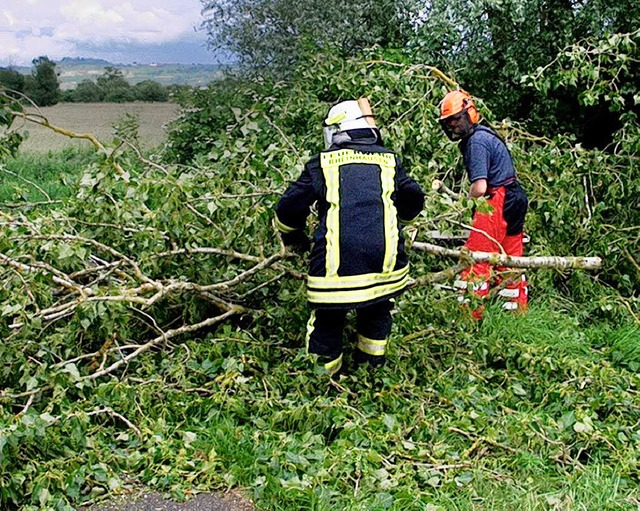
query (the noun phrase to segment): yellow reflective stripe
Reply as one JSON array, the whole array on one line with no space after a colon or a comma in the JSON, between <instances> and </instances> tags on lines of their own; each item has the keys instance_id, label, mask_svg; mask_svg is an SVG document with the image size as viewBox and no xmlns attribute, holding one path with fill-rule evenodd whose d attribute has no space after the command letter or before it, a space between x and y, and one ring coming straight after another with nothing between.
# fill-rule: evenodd
<instances>
[{"instance_id":1,"label":"yellow reflective stripe","mask_svg":"<svg viewBox=\"0 0 640 511\"><path fill-rule=\"evenodd\" d=\"M338 358L334 360L324 364L325 369L329 372L330 375L333 375L337 373L341 368L342 367L343 355L341 354Z\"/></svg>"},{"instance_id":2,"label":"yellow reflective stripe","mask_svg":"<svg viewBox=\"0 0 640 511\"><path fill-rule=\"evenodd\" d=\"M338 124L342 121L347 117L347 114L344 112L341 113L336 115L332 117L325 120L325 124L329 126L333 125Z\"/></svg>"},{"instance_id":3,"label":"yellow reflective stripe","mask_svg":"<svg viewBox=\"0 0 640 511\"><path fill-rule=\"evenodd\" d=\"M275 225L277 229L277 230L283 233L290 233L300 229L292 227L291 227L281 222L277 216L276 216L274 220Z\"/></svg>"},{"instance_id":4,"label":"yellow reflective stripe","mask_svg":"<svg viewBox=\"0 0 640 511\"><path fill-rule=\"evenodd\" d=\"M310 338L315 328L316 312L315 310L311 310L311 313L307 324L305 340L305 349L306 353L309 353L309 348Z\"/></svg>"},{"instance_id":5,"label":"yellow reflective stripe","mask_svg":"<svg viewBox=\"0 0 640 511\"><path fill-rule=\"evenodd\" d=\"M398 252L399 232L397 224L397 211L391 197L395 187L394 176L395 178L395 161L393 166L385 165L381 165L381 174L382 198L384 209L385 255L383 265L383 272L391 272L395 266Z\"/></svg>"},{"instance_id":6,"label":"yellow reflective stripe","mask_svg":"<svg viewBox=\"0 0 640 511\"><path fill-rule=\"evenodd\" d=\"M396 163L395 157L393 153L370 153L357 151L350 149L344 149L336 151L321 152L321 166L338 166L357 163L366 164L374 164L383 167L395 167Z\"/></svg>"},{"instance_id":7,"label":"yellow reflective stripe","mask_svg":"<svg viewBox=\"0 0 640 511\"><path fill-rule=\"evenodd\" d=\"M326 199L329 204L326 220L327 233L326 236L326 275L329 276L337 275L340 261L340 231L339 218L340 208L339 185L339 167L336 165L325 165L321 163L327 189Z\"/></svg>"},{"instance_id":8,"label":"yellow reflective stripe","mask_svg":"<svg viewBox=\"0 0 640 511\"><path fill-rule=\"evenodd\" d=\"M380 356L384 355L386 350L387 340L378 340L370 339L358 334L358 344L357 346L359 350L370 355L376 356Z\"/></svg>"},{"instance_id":9,"label":"yellow reflective stripe","mask_svg":"<svg viewBox=\"0 0 640 511\"><path fill-rule=\"evenodd\" d=\"M319 292L312 289L308 288L307 293L308 300L312 303L322 304L327 303L339 304L360 303L378 298L400 291L405 288L408 282L408 277L406 276L400 280L400 281L371 288L350 290L346 291L331 291Z\"/></svg>"},{"instance_id":10,"label":"yellow reflective stripe","mask_svg":"<svg viewBox=\"0 0 640 511\"><path fill-rule=\"evenodd\" d=\"M409 265L397 270L386 273L375 273L347 276L334 276L330 277L310 276L307 277L307 287L315 289L334 289L357 288L371 286L387 282L394 281L408 275L409 271Z\"/></svg>"},{"instance_id":11,"label":"yellow reflective stripe","mask_svg":"<svg viewBox=\"0 0 640 511\"><path fill-rule=\"evenodd\" d=\"M386 241L384 267L384 271L390 271L396 265L398 239L399 235L396 223L397 214L391 198L394 188L394 181L396 160L393 153L368 153L346 149L336 151L322 152L320 156L322 169L327 189L326 198L329 205L326 220L326 277L332 277L337 276L340 263L340 226L339 221L340 205L339 172L340 166L348 164L375 164L381 168L385 217L385 235Z\"/></svg>"}]
</instances>

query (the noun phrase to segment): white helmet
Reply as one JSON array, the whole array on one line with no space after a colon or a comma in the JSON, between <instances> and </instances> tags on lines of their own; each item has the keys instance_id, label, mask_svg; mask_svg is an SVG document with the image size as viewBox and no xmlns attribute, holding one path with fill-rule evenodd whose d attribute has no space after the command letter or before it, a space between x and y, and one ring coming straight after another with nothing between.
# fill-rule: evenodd
<instances>
[{"instance_id":1,"label":"white helmet","mask_svg":"<svg viewBox=\"0 0 640 511\"><path fill-rule=\"evenodd\" d=\"M369 103L365 97L358 100L349 100L338 103L331 108L324 122L324 133L325 145L327 148L331 146L333 135L338 132L355 129L370 128L375 128L375 124Z\"/></svg>"}]
</instances>

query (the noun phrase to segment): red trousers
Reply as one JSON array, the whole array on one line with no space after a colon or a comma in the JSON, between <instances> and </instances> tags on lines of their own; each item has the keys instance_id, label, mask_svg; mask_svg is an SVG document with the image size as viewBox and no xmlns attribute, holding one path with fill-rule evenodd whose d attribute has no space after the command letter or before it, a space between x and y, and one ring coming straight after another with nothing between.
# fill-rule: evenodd
<instances>
[{"instance_id":1,"label":"red trousers","mask_svg":"<svg viewBox=\"0 0 640 511\"><path fill-rule=\"evenodd\" d=\"M524 252L522 227L527 207L526 197L518 185L515 191L503 186L489 189L487 202L493 210L488 213L474 212L472 230L465 244L470 251L502 253L512 256L522 256ZM470 289L479 297L483 298L487 296L491 287L501 284L506 280L506 284L497 295L504 299L503 308L510 310L525 310L528 302L528 289L525 275L510 275L507 267L494 267L489 263L477 263L462 272L456 286L465 289ZM512 220L510 224L505 218L505 203L507 199L511 208L507 217ZM473 312L476 317L481 317L481 308ZM514 194L522 194L514 199ZM514 228L520 232L513 233Z\"/></svg>"}]
</instances>

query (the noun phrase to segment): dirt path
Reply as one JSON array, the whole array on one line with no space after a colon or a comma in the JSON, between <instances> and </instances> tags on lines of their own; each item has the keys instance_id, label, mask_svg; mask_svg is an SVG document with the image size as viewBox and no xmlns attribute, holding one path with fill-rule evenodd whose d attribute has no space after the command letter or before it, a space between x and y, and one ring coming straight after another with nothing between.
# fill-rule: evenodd
<instances>
[{"instance_id":1,"label":"dirt path","mask_svg":"<svg viewBox=\"0 0 640 511\"><path fill-rule=\"evenodd\" d=\"M88 507L82 508L78 511L257 511L251 501L236 493L227 493L223 494L205 493L197 495L185 502L177 502L164 497L160 494L150 491L141 491L133 494L118 496L108 501Z\"/></svg>"}]
</instances>

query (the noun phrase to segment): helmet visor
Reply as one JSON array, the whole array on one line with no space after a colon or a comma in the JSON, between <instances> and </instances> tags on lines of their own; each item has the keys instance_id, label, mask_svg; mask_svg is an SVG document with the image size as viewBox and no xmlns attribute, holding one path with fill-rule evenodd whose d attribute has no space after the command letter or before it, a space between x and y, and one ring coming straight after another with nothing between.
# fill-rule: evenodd
<instances>
[{"instance_id":1,"label":"helmet visor","mask_svg":"<svg viewBox=\"0 0 640 511\"><path fill-rule=\"evenodd\" d=\"M439 121L441 127L449 139L453 141L456 141L466 137L470 134L473 128L473 124L471 123L466 109L458 113L444 118L440 118Z\"/></svg>"}]
</instances>

